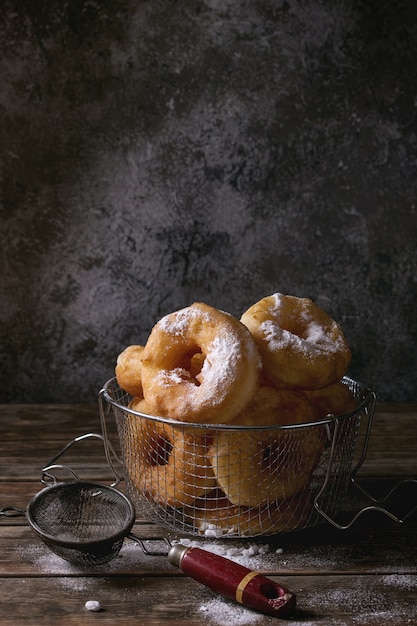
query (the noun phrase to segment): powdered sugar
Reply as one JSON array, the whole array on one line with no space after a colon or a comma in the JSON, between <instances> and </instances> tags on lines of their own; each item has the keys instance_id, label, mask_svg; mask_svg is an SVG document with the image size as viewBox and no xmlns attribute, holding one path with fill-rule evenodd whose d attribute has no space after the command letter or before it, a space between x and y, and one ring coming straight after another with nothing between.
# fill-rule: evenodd
<instances>
[{"instance_id":1,"label":"powdered sugar","mask_svg":"<svg viewBox=\"0 0 417 626\"><path fill-rule=\"evenodd\" d=\"M292 332L284 327L285 325L281 319L283 315L284 298L283 294L277 293L270 297L272 301L271 310L271 318L265 321L260 325L260 329L269 348L272 351L283 349L291 345L291 348L296 351L308 353L317 352L336 352L340 347L341 340L338 325L334 321L329 318L328 325L324 326L318 323L310 309L315 306L309 299L298 299L297 315L299 319L300 334Z\"/></svg>"},{"instance_id":2,"label":"powdered sugar","mask_svg":"<svg viewBox=\"0 0 417 626\"><path fill-rule=\"evenodd\" d=\"M175 368L170 370L163 369L159 371L155 377L156 382L163 386L167 387L187 382L191 385L193 385L190 374L187 369L181 368Z\"/></svg>"},{"instance_id":3,"label":"powdered sugar","mask_svg":"<svg viewBox=\"0 0 417 626\"><path fill-rule=\"evenodd\" d=\"M152 556L145 554L137 543L126 539L118 555L109 562L102 565L84 567L72 564L58 556L41 543L28 545L22 552L22 558L32 563L37 571L57 576L63 576L62 581L81 589L86 584L84 578L77 575L95 572L115 573L136 570L150 574L163 571L169 571L171 567L166 557Z\"/></svg>"},{"instance_id":4,"label":"powdered sugar","mask_svg":"<svg viewBox=\"0 0 417 626\"><path fill-rule=\"evenodd\" d=\"M271 308L274 313L277 313L280 309L282 305L283 294L278 292L271 296L272 303L272 307Z\"/></svg>"},{"instance_id":5,"label":"powdered sugar","mask_svg":"<svg viewBox=\"0 0 417 626\"><path fill-rule=\"evenodd\" d=\"M88 600L85 604L85 609L89 611L96 612L98 612L102 610L102 608L100 602L96 600Z\"/></svg>"},{"instance_id":6,"label":"powdered sugar","mask_svg":"<svg viewBox=\"0 0 417 626\"><path fill-rule=\"evenodd\" d=\"M241 345L235 333L225 332L216 335L208 348L206 357L201 372L201 377L205 384L212 387L219 384L223 386L225 382L232 377L238 362L242 355Z\"/></svg>"},{"instance_id":7,"label":"powdered sugar","mask_svg":"<svg viewBox=\"0 0 417 626\"><path fill-rule=\"evenodd\" d=\"M37 544L31 544L22 549L22 558L33 563L37 571L46 574L56 576L61 587L75 591L83 592L89 590L91 586L91 580L79 575L81 569L52 553L41 543Z\"/></svg>"},{"instance_id":8,"label":"powdered sugar","mask_svg":"<svg viewBox=\"0 0 417 626\"><path fill-rule=\"evenodd\" d=\"M144 553L136 541L125 540L119 554L109 562L103 565L83 567L74 565L58 556L50 550L42 543L31 544L22 549L22 558L33 563L38 571L53 575L72 576L78 573L91 572L98 572L115 573L135 569L148 573L159 572L165 570L169 571L171 567L167 559L163 556L154 556ZM277 555L282 555L282 548L273 550L269 544L264 543L218 540L191 539L187 537L172 541L173 544L180 543L188 547L198 547L232 560L251 569L261 569L266 570L270 566L275 567Z\"/></svg>"},{"instance_id":9,"label":"powdered sugar","mask_svg":"<svg viewBox=\"0 0 417 626\"><path fill-rule=\"evenodd\" d=\"M222 626L226 624L230 626L244 626L257 623L264 619L262 615L246 608L221 598L216 598L200 605L199 610L205 616L209 619L210 623L218 624Z\"/></svg>"},{"instance_id":10,"label":"powdered sugar","mask_svg":"<svg viewBox=\"0 0 417 626\"><path fill-rule=\"evenodd\" d=\"M184 336L184 334L188 332L191 322L199 319L203 323L213 322L212 317L209 313L196 307L190 306L169 314L162 318L158 321L156 327L160 330L168 334L176 336Z\"/></svg>"},{"instance_id":11,"label":"powdered sugar","mask_svg":"<svg viewBox=\"0 0 417 626\"><path fill-rule=\"evenodd\" d=\"M330 353L339 350L339 342L333 339L332 335L325 332L324 328L314 322L310 322L304 330L305 337L302 337L281 327L271 320L265 320L260 326L260 330L268 347L271 352L282 350L289 347L294 351L305 354L324 353L322 352Z\"/></svg>"},{"instance_id":12,"label":"powdered sugar","mask_svg":"<svg viewBox=\"0 0 417 626\"><path fill-rule=\"evenodd\" d=\"M282 349L289 345L293 342L298 340L301 348L301 342L297 336L282 328L271 320L265 320L259 327L260 331L266 342L270 350L274 351Z\"/></svg>"},{"instance_id":13,"label":"powdered sugar","mask_svg":"<svg viewBox=\"0 0 417 626\"><path fill-rule=\"evenodd\" d=\"M290 623L294 626L311 626L321 620L337 626L374 624L378 622L388 624L416 624L417 613L413 601L417 585L416 574L375 574L371 576L350 577L348 587L342 576L340 585L324 578L319 590L313 585L306 584L304 588L293 588L298 597L298 608ZM65 591L84 594L84 600L100 598L105 606L103 578L90 573L103 573L106 577L114 573L133 572L136 568L143 575L160 575L163 571L169 572L172 567L166 558L146 556L135 542L125 541L119 556L107 564L93 568L82 568L72 565L51 552L41 543L26 544L21 549L22 558L26 561L31 561L37 572L46 574ZM285 557L281 559L282 548L275 549L268 543L249 541L215 541L181 538L180 542L186 546L202 548L228 558L253 570L264 571L282 569L288 560L293 574L299 569L304 573L311 568L320 572L329 567L340 567L352 562L351 546L321 546L316 549L312 546L303 552L286 549ZM247 626L269 622L274 620L206 590L197 592L193 600L195 616L200 614L202 623L221 626ZM402 602L396 588L407 598ZM309 619L313 608L315 617L313 621Z\"/></svg>"},{"instance_id":14,"label":"powdered sugar","mask_svg":"<svg viewBox=\"0 0 417 626\"><path fill-rule=\"evenodd\" d=\"M235 335L225 333L216 337L208 347L201 372L197 376L198 382L192 378L189 372L183 368L161 369L155 377L155 383L168 389L182 384L186 390L186 399L190 406L200 406L208 402L213 406L221 404L230 392L230 382L233 378L238 362L242 355L241 346Z\"/></svg>"},{"instance_id":15,"label":"powdered sugar","mask_svg":"<svg viewBox=\"0 0 417 626\"><path fill-rule=\"evenodd\" d=\"M323 327L314 322L310 322L307 326L305 341L309 343L321 343L326 342L327 337L324 331Z\"/></svg>"},{"instance_id":16,"label":"powdered sugar","mask_svg":"<svg viewBox=\"0 0 417 626\"><path fill-rule=\"evenodd\" d=\"M305 590L301 603L300 598L298 604L300 608L314 605L316 613L328 615L328 623L338 625L357 624L361 626L368 624L415 624L416 610L414 606L408 613L408 620L404 621L404 616L406 612L405 606L394 599L399 598L388 590L385 592L378 589L378 584L365 578L358 577L356 581L352 583L352 587L348 588L344 585L320 589L319 593L314 589ZM293 626L300 625L307 626L306 621L292 622ZM414 584L412 588L415 588L415 576L410 578L414 578ZM383 581L388 577L384 577Z\"/></svg>"},{"instance_id":17,"label":"powdered sugar","mask_svg":"<svg viewBox=\"0 0 417 626\"><path fill-rule=\"evenodd\" d=\"M200 541L187 538L182 538L179 542L188 547L198 547L236 562L250 569L260 569L264 570L271 566L276 565L276 555L282 555L282 548L272 550L269 544L249 542L243 544L239 542L235 543L226 541Z\"/></svg>"},{"instance_id":18,"label":"powdered sugar","mask_svg":"<svg viewBox=\"0 0 417 626\"><path fill-rule=\"evenodd\" d=\"M381 582L385 585L392 587L398 587L409 591L413 590L417 588L417 576L413 575L397 574L390 574L382 577Z\"/></svg>"}]
</instances>

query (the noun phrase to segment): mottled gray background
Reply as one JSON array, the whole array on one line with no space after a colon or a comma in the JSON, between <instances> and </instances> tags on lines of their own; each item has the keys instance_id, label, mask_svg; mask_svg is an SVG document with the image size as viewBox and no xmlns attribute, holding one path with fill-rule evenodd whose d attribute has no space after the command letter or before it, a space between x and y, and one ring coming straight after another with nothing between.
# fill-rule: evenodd
<instances>
[{"instance_id":1,"label":"mottled gray background","mask_svg":"<svg viewBox=\"0 0 417 626\"><path fill-rule=\"evenodd\" d=\"M86 0L2 0L0 36L1 293L0 312L0 402L94 401L102 384L112 375L116 357L127 344L144 342L154 322L164 314L199 299L239 316L253 302L276 291L311 297L343 325L354 355L349 374L373 387L381 400L417 400L417 287L417 5L415 1L303 0L186 0L182 1Z\"/></svg>"}]
</instances>

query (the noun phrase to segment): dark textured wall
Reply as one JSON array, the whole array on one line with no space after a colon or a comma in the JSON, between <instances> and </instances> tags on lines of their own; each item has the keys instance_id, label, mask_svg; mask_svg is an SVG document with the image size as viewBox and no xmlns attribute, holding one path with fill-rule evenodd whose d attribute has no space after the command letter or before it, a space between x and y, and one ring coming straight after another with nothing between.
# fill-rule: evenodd
<instances>
[{"instance_id":1,"label":"dark textured wall","mask_svg":"<svg viewBox=\"0 0 417 626\"><path fill-rule=\"evenodd\" d=\"M342 324L354 354L349 374L373 387L383 400L415 400L417 396L417 198L417 6L414 1L304 0L186 0L182 1L142 0L3 0L0 31L1 203L0 402L94 401L102 384L112 375L116 356L128 343L144 343L153 323L166 313L200 299L239 316L254 301L276 291L311 297Z\"/></svg>"}]
</instances>

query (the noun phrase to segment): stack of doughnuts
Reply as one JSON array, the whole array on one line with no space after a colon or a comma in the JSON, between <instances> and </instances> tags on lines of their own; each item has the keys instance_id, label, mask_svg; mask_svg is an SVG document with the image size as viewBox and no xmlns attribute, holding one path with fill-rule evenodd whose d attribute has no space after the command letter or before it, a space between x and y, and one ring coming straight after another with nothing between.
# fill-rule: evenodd
<instances>
[{"instance_id":1,"label":"stack of doughnuts","mask_svg":"<svg viewBox=\"0 0 417 626\"><path fill-rule=\"evenodd\" d=\"M216 532L243 535L271 534L301 527L306 524L311 510L310 480L326 444L326 431L320 420L328 414L339 415L355 410L355 401L347 386L341 382L350 362L351 353L340 326L309 299L275 293L262 299L247 310L240 319L204 303L196 303L164 316L155 324L144 346L130 345L118 356L115 371L117 384L131 396L123 426L122 449L128 483L147 498L165 507L180 509L192 526L200 532Z\"/></svg>"}]
</instances>

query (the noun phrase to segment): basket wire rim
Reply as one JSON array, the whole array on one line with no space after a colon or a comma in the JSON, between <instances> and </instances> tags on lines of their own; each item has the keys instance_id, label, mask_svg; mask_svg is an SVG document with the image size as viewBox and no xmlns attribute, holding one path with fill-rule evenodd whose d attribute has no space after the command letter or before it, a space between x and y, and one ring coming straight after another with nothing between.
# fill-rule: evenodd
<instances>
[{"instance_id":1,"label":"basket wire rim","mask_svg":"<svg viewBox=\"0 0 417 626\"><path fill-rule=\"evenodd\" d=\"M114 383L118 384L115 376L111 378L103 385L101 393L109 404L120 410L139 417L175 426L200 429L240 431L252 431L257 430L274 431L298 429L330 424L336 421L341 422L348 419L362 411L367 406L373 391L368 387L353 379L345 375L340 381L345 383L358 386L361 397L360 401L351 412L340 415L329 414L322 419L292 424L264 425L248 425L224 423L217 423L211 422L201 423L182 421L170 418L143 413L133 409L116 401L111 395L110 388Z\"/></svg>"}]
</instances>

